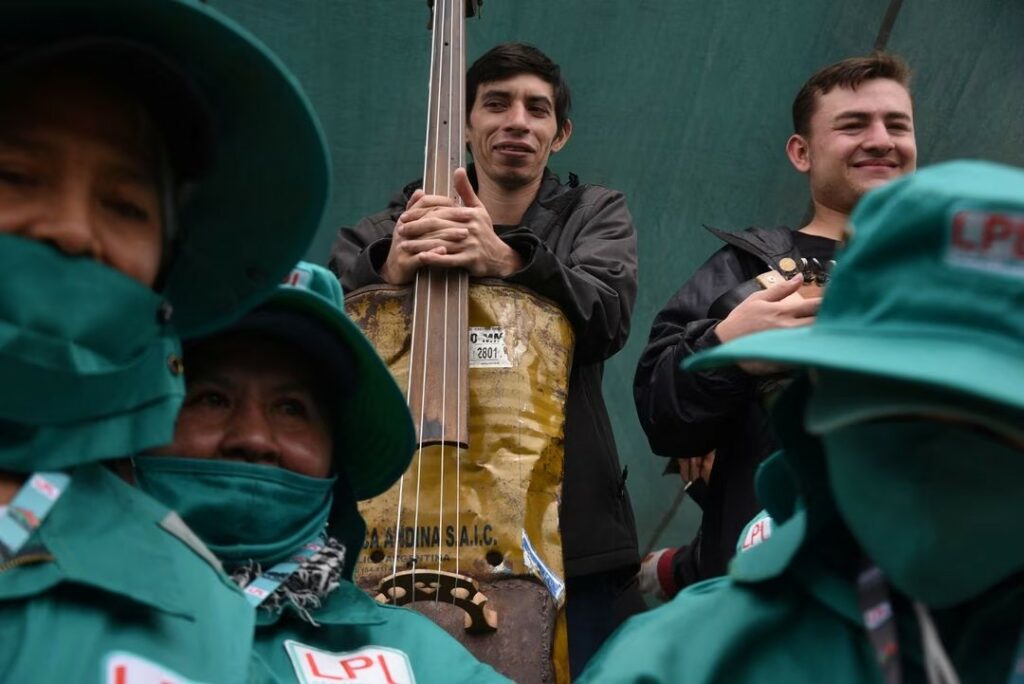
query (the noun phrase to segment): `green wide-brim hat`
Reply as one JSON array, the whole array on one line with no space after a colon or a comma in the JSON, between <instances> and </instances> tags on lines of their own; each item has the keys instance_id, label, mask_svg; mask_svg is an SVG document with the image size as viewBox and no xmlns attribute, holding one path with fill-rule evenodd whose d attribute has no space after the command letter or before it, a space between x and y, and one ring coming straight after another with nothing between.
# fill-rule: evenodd
<instances>
[{"instance_id":1,"label":"green wide-brim hat","mask_svg":"<svg viewBox=\"0 0 1024 684\"><path fill-rule=\"evenodd\" d=\"M181 236L166 276L164 294L173 307L173 322L182 334L196 335L222 325L263 299L302 256L319 225L328 194L329 168L326 143L315 113L295 78L271 51L243 27L196 0L5 0L0 7L0 57L7 60L37 51L50 52L64 44L82 47L111 45L125 54L126 71L133 68L130 52L135 49L143 60L162 62L189 82L180 92L193 90L208 114L212 145L209 168L199 177L177 217Z\"/></svg>"},{"instance_id":2,"label":"green wide-brim hat","mask_svg":"<svg viewBox=\"0 0 1024 684\"><path fill-rule=\"evenodd\" d=\"M343 291L336 277L327 269L311 263L299 262L266 302L222 332L229 335L251 333L278 338L309 362L328 389L341 398L339 411L333 422L334 463L358 501L370 498L385 492L408 469L415 446L415 430L405 397L388 369L367 338L344 311ZM350 383L352 387L338 387L337 383Z\"/></svg>"},{"instance_id":3,"label":"green wide-brim hat","mask_svg":"<svg viewBox=\"0 0 1024 684\"><path fill-rule=\"evenodd\" d=\"M818 432L855 420L952 406L954 415L981 414L990 427L999 422L1011 433L1019 429L1024 410L1024 170L980 161L957 161L934 166L888 184L865 195L852 214L849 247L840 254L815 322L802 328L773 330L742 337L696 355L685 363L686 370L698 370L745 361L761 361L838 371L829 384L837 390L810 408L808 429Z\"/></svg>"}]
</instances>

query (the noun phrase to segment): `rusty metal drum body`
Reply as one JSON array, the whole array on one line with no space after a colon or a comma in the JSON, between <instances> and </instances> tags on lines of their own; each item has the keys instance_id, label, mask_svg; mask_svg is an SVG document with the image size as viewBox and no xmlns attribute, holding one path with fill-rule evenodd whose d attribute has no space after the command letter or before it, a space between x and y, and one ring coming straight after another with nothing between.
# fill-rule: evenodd
<instances>
[{"instance_id":1,"label":"rusty metal drum body","mask_svg":"<svg viewBox=\"0 0 1024 684\"><path fill-rule=\"evenodd\" d=\"M450 631L477 655L518 681L554 681L564 654L564 569L559 518L564 459L564 407L572 358L573 332L560 308L526 289L496 280L471 281L468 293L468 448L436 443L420 449L403 479L382 495L359 504L367 526L367 535L354 578L360 586L387 602L402 597ZM408 385L413 298L410 289L373 285L346 296L347 313L368 335L404 390ZM451 577L471 577L478 586L460 585ZM485 620L498 630L474 628L471 622ZM429 392L448 392L448 388L430 387ZM396 570L405 581L395 581Z\"/></svg>"}]
</instances>

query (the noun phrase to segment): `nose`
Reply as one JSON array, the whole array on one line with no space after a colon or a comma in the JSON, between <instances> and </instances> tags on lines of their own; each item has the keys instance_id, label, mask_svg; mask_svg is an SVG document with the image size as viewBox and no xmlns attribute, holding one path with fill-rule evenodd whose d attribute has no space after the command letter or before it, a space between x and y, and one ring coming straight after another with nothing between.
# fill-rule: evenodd
<instances>
[{"instance_id":1,"label":"nose","mask_svg":"<svg viewBox=\"0 0 1024 684\"><path fill-rule=\"evenodd\" d=\"M244 401L237 404L232 411L224 431L219 448L221 458L241 460L249 462L277 464L280 460L280 449L271 424L257 401Z\"/></svg>"},{"instance_id":2,"label":"nose","mask_svg":"<svg viewBox=\"0 0 1024 684\"><path fill-rule=\"evenodd\" d=\"M895 146L893 139L884 121L879 120L872 123L866 131L866 135L862 146L867 150L882 154L885 154L892 150Z\"/></svg>"},{"instance_id":3,"label":"nose","mask_svg":"<svg viewBox=\"0 0 1024 684\"><path fill-rule=\"evenodd\" d=\"M90 198L87 192L71 187L65 187L52 194L47 201L47 209L26 231L28 237L51 244L64 253L73 256L85 256L99 260L103 259L102 243L93 215Z\"/></svg>"},{"instance_id":4,"label":"nose","mask_svg":"<svg viewBox=\"0 0 1024 684\"><path fill-rule=\"evenodd\" d=\"M524 131L528 131L528 126L527 111L524 104L518 101L512 103L506 111L506 116L504 126L505 130Z\"/></svg>"}]
</instances>

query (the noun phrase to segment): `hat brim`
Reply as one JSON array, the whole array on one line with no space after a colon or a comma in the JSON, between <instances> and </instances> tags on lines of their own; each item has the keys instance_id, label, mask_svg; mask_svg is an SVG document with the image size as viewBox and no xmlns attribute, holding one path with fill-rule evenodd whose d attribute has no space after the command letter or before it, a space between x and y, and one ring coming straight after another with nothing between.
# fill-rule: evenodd
<instances>
[{"instance_id":1,"label":"hat brim","mask_svg":"<svg viewBox=\"0 0 1024 684\"><path fill-rule=\"evenodd\" d=\"M356 325L327 300L299 288L279 288L265 306L313 317L340 338L352 353L356 370L356 396L345 402L335 430L335 456L347 474L349 484L358 501L371 498L384 492L405 473L411 461L415 445L415 431L405 398L390 372L370 343Z\"/></svg>"},{"instance_id":2,"label":"hat brim","mask_svg":"<svg viewBox=\"0 0 1024 684\"><path fill-rule=\"evenodd\" d=\"M329 169L325 140L314 111L294 77L266 46L236 23L200 3L183 0L144 3L137 0L110 0L101 3L78 0L13 0L0 7L0 39L6 43L41 45L84 37L136 42L156 51L190 79L211 113L214 139L214 161L178 215L184 235L169 271L165 294L174 307L174 323L183 334L199 335L225 324L264 299L304 253L319 224L328 195Z\"/></svg>"},{"instance_id":3,"label":"hat brim","mask_svg":"<svg viewBox=\"0 0 1024 684\"><path fill-rule=\"evenodd\" d=\"M820 322L796 329L766 331L736 339L693 356L684 362L685 370L701 370L749 361L763 361L798 367L816 367L869 375L952 391L1019 410L1024 410L1024 366L1015 352L1000 338L959 335L948 329L918 329L911 331L873 326L869 328L849 329Z\"/></svg>"}]
</instances>

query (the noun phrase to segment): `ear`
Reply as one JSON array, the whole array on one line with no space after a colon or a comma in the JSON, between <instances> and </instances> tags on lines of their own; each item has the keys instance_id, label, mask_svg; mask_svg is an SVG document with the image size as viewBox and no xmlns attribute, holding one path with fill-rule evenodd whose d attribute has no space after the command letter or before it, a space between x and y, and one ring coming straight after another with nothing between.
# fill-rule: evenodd
<instances>
[{"instance_id":1,"label":"ear","mask_svg":"<svg viewBox=\"0 0 1024 684\"><path fill-rule=\"evenodd\" d=\"M810 169L811 164L809 146L809 141L803 136L798 134L794 134L787 140L786 147L786 153L792 165L801 173L807 173Z\"/></svg>"},{"instance_id":2,"label":"ear","mask_svg":"<svg viewBox=\"0 0 1024 684\"><path fill-rule=\"evenodd\" d=\"M557 152L565 146L571 135L573 128L571 119L566 119L563 124L562 130L555 138L552 145L552 152Z\"/></svg>"}]
</instances>

